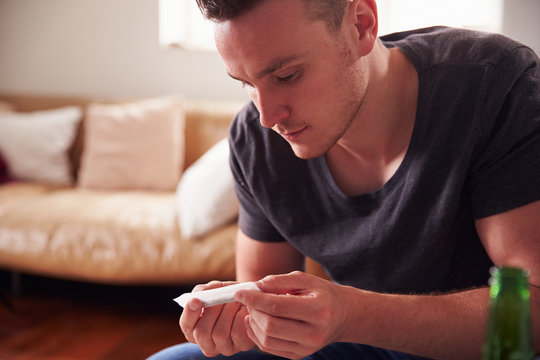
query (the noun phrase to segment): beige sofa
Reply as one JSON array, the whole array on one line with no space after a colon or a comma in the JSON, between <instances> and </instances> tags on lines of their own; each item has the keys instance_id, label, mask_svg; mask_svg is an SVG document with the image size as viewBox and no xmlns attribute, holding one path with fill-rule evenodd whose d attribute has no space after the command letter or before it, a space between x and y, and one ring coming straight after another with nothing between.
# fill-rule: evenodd
<instances>
[{"instance_id":1,"label":"beige sofa","mask_svg":"<svg viewBox=\"0 0 540 360\"><path fill-rule=\"evenodd\" d=\"M97 282L133 284L190 284L216 279L234 279L234 241L236 226L233 220L197 238L183 238L177 220L175 191L90 189L81 189L76 180L72 186L62 186L30 181L15 181L0 185L0 268L10 270L63 278ZM181 135L185 140L182 170L186 170L219 140L226 137L230 121L243 104L236 103L197 102L185 101L185 129ZM90 102L110 103L110 100L0 94L0 101L13 105L17 112L27 112L73 105L86 109ZM85 116L69 151L73 174L78 174L85 147L84 140Z\"/></svg>"}]
</instances>

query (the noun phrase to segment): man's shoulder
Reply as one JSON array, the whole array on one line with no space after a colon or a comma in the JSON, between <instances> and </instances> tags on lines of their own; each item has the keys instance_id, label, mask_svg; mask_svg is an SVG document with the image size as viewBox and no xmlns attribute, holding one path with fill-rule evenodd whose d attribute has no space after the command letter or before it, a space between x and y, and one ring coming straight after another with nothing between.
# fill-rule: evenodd
<instances>
[{"instance_id":1,"label":"man's shoulder","mask_svg":"<svg viewBox=\"0 0 540 360\"><path fill-rule=\"evenodd\" d=\"M532 50L517 41L500 34L440 26L390 34L380 38L387 47L397 47L406 53L420 71L439 65L475 65L486 66L496 65L509 57L515 57L522 63L538 61ZM519 55L514 54L519 51Z\"/></svg>"}]
</instances>

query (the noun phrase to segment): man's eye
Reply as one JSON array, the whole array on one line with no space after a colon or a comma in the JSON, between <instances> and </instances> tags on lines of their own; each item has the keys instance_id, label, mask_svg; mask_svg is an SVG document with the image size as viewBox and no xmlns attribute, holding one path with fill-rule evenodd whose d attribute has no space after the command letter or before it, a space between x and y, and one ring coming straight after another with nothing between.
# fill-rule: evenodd
<instances>
[{"instance_id":1,"label":"man's eye","mask_svg":"<svg viewBox=\"0 0 540 360\"><path fill-rule=\"evenodd\" d=\"M253 86L252 84L248 82L242 81L241 84L242 88L250 87L254 87Z\"/></svg>"},{"instance_id":2,"label":"man's eye","mask_svg":"<svg viewBox=\"0 0 540 360\"><path fill-rule=\"evenodd\" d=\"M283 83L287 83L291 82L297 78L298 76L298 72L295 72L291 74L286 76L276 76L276 78L279 82Z\"/></svg>"}]
</instances>

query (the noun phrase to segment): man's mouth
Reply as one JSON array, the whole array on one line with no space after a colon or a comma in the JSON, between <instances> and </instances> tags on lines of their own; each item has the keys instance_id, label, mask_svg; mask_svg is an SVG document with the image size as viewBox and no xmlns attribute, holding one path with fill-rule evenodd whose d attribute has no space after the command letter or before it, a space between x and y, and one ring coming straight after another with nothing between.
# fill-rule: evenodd
<instances>
[{"instance_id":1,"label":"man's mouth","mask_svg":"<svg viewBox=\"0 0 540 360\"><path fill-rule=\"evenodd\" d=\"M297 130L293 131L287 130L281 131L278 129L276 130L285 140L293 142L296 141L307 128L307 126Z\"/></svg>"}]
</instances>

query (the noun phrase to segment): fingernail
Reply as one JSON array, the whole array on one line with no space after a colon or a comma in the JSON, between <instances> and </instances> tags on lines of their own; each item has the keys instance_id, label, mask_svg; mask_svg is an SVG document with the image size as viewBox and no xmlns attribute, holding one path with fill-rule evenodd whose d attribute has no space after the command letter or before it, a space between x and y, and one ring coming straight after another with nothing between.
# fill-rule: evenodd
<instances>
[{"instance_id":1,"label":"fingernail","mask_svg":"<svg viewBox=\"0 0 540 360\"><path fill-rule=\"evenodd\" d=\"M199 304L195 302L191 301L192 302L189 302L188 306L190 310L195 312L198 311L199 311Z\"/></svg>"}]
</instances>

